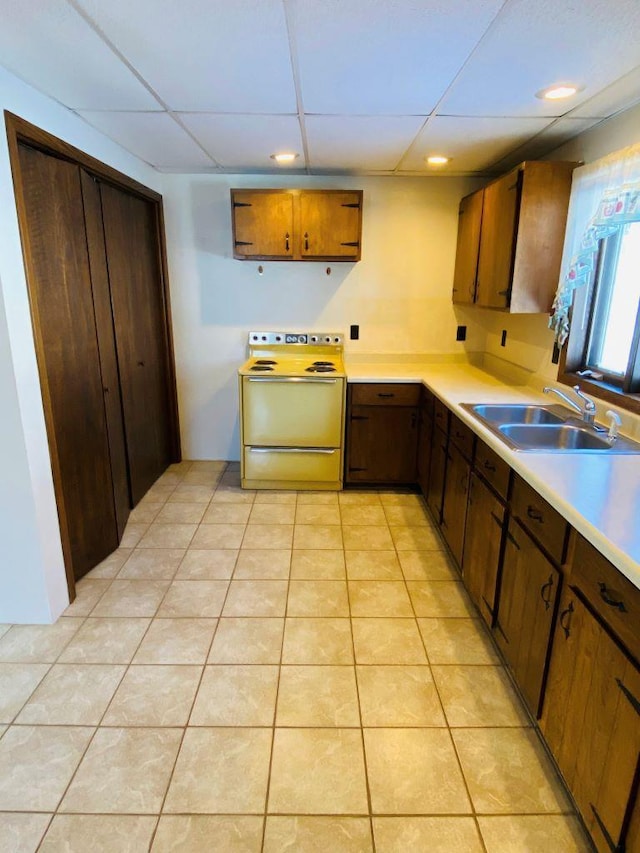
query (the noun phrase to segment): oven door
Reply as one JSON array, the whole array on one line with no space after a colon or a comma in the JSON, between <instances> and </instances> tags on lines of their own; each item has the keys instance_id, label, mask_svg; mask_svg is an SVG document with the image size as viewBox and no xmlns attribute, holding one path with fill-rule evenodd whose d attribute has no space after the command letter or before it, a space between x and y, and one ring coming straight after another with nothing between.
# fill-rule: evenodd
<instances>
[{"instance_id":1,"label":"oven door","mask_svg":"<svg viewBox=\"0 0 640 853\"><path fill-rule=\"evenodd\" d=\"M326 448L341 447L342 441L344 394L344 379L332 377L313 378L299 377L245 377L242 382L243 406L243 442L244 446Z\"/></svg>"}]
</instances>

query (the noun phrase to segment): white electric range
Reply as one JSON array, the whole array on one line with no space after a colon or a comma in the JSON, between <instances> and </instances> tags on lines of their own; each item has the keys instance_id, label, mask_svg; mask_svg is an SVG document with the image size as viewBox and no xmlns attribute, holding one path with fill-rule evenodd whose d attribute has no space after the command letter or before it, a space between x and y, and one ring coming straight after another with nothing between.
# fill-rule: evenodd
<instances>
[{"instance_id":1,"label":"white electric range","mask_svg":"<svg viewBox=\"0 0 640 853\"><path fill-rule=\"evenodd\" d=\"M343 447L346 383L343 360L343 335L339 333L295 332L249 332L249 358L239 370L240 425L241 439L241 478L243 488L284 489L341 489L343 473Z\"/></svg>"}]
</instances>

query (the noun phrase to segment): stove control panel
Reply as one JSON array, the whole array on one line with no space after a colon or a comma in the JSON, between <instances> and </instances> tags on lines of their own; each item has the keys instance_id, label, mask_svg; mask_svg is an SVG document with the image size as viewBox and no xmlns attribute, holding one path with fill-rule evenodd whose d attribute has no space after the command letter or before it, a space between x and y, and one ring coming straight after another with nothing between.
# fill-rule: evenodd
<instances>
[{"instance_id":1,"label":"stove control panel","mask_svg":"<svg viewBox=\"0 0 640 853\"><path fill-rule=\"evenodd\" d=\"M306 333L274 332L249 332L249 344L254 346L265 345L283 344L302 345L326 345L341 346L345 336L341 333L330 333L322 332Z\"/></svg>"}]
</instances>

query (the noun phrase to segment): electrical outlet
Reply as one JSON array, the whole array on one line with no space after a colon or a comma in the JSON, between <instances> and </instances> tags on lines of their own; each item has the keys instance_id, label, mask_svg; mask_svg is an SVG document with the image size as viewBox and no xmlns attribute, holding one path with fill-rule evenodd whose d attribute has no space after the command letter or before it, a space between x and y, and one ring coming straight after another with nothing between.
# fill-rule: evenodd
<instances>
[{"instance_id":1,"label":"electrical outlet","mask_svg":"<svg viewBox=\"0 0 640 853\"><path fill-rule=\"evenodd\" d=\"M465 341L466 337L467 327L464 325L457 325L456 341Z\"/></svg>"},{"instance_id":2,"label":"electrical outlet","mask_svg":"<svg viewBox=\"0 0 640 853\"><path fill-rule=\"evenodd\" d=\"M501 341L501 347L506 347L507 334L507 330L502 330Z\"/></svg>"},{"instance_id":3,"label":"electrical outlet","mask_svg":"<svg viewBox=\"0 0 640 853\"><path fill-rule=\"evenodd\" d=\"M359 338L359 324L355 324L350 326L350 339L353 340L358 340Z\"/></svg>"}]
</instances>

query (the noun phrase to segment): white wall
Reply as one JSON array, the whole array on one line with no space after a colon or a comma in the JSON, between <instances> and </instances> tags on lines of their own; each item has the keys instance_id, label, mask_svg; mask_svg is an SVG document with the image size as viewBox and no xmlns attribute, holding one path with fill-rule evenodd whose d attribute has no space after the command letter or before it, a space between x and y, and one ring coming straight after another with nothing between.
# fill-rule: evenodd
<instances>
[{"instance_id":1,"label":"white wall","mask_svg":"<svg viewBox=\"0 0 640 853\"><path fill-rule=\"evenodd\" d=\"M166 175L163 184L183 453L186 459L239 459L237 369L246 358L247 333L251 330L320 330L348 332L351 324L360 324L360 340L346 342L346 351L364 353L462 353L463 345L455 341L457 320L451 300L459 199L480 184L477 180L458 178L329 178L254 176ZM328 277L325 262L263 262L264 274L258 275L258 263L232 259L230 187L336 187L364 189L362 259L359 263L333 263ZM476 341L467 342L476 350L485 342L482 331Z\"/></svg>"},{"instance_id":2,"label":"white wall","mask_svg":"<svg viewBox=\"0 0 640 853\"><path fill-rule=\"evenodd\" d=\"M0 396L2 402L2 419L0 449L0 540L2 547L0 559L0 622L47 622L55 620L67 604L68 599L39 383L6 137L3 131L0 137ZM48 131L158 191L161 181L157 172L125 151L53 101L37 92L0 67L0 109L12 112Z\"/></svg>"},{"instance_id":3,"label":"white wall","mask_svg":"<svg viewBox=\"0 0 640 853\"><path fill-rule=\"evenodd\" d=\"M484 351L540 374L549 379L556 379L558 367L551 362L553 350L553 334L548 328L548 315L511 315L479 309L473 309L463 312L475 330L472 338L476 340L484 333ZM588 163L615 151L640 141L640 105L601 123L555 150L545 159L574 161ZM507 329L507 340L505 348L500 345L502 329Z\"/></svg>"}]
</instances>

